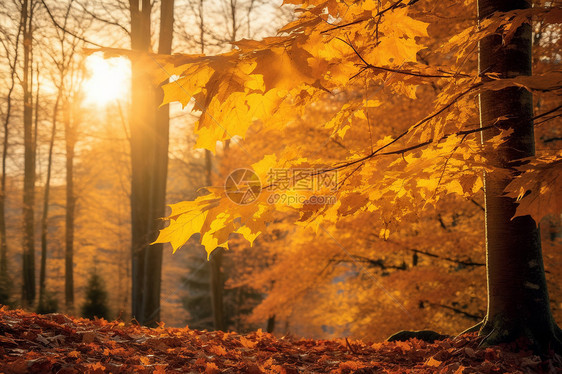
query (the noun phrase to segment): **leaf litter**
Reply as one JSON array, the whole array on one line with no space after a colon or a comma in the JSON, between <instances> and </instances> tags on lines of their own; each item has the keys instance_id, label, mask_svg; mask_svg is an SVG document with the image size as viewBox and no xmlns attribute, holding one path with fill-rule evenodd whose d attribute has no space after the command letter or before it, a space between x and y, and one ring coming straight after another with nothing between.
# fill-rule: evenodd
<instances>
[{"instance_id":1,"label":"leaf litter","mask_svg":"<svg viewBox=\"0 0 562 374\"><path fill-rule=\"evenodd\" d=\"M117 321L109 322L102 319L91 320L71 317L60 314L41 315L2 307L0 311L0 373L12 374L23 373L157 373L251 373L293 374L300 373L452 373L456 374L481 373L554 373L562 367L561 357L555 354L547 358L536 357L522 345L501 346L490 348L478 348L480 338L475 334L467 334L455 339L447 339L430 343L416 339L405 341L372 343L349 339L318 340L297 338L289 336L278 337L260 330L247 334L229 332L192 330L188 328L167 328L162 324L157 328L149 328Z\"/></svg>"}]
</instances>

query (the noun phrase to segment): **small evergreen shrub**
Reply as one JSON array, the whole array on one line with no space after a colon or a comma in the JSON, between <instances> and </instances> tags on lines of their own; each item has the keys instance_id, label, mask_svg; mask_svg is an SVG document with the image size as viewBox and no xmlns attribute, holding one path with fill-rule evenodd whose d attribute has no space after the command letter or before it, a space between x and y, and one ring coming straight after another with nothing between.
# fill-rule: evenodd
<instances>
[{"instance_id":1,"label":"small evergreen shrub","mask_svg":"<svg viewBox=\"0 0 562 374\"><path fill-rule=\"evenodd\" d=\"M109 319L108 296L105 285L105 283L99 274L95 271L90 274L86 288L86 298L85 302L82 306L82 316L86 318L92 319L95 317L100 318Z\"/></svg>"},{"instance_id":2,"label":"small evergreen shrub","mask_svg":"<svg viewBox=\"0 0 562 374\"><path fill-rule=\"evenodd\" d=\"M0 275L0 305L6 305L10 306L12 305L11 296L11 288L12 286L11 281L7 275Z\"/></svg>"},{"instance_id":3,"label":"small evergreen shrub","mask_svg":"<svg viewBox=\"0 0 562 374\"><path fill-rule=\"evenodd\" d=\"M39 300L39 302L37 306L37 313L40 314L45 314L54 313L58 312L58 301L55 294L53 292L47 291L46 290L43 300Z\"/></svg>"}]
</instances>

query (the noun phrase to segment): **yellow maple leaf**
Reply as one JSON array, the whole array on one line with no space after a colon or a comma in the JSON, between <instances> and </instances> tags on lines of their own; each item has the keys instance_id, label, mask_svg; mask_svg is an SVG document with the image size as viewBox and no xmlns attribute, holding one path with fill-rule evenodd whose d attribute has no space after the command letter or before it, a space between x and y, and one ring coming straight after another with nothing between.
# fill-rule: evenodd
<instances>
[{"instance_id":1,"label":"yellow maple leaf","mask_svg":"<svg viewBox=\"0 0 562 374\"><path fill-rule=\"evenodd\" d=\"M208 66L193 65L188 67L182 74L183 76L176 80L161 86L164 92L163 105L176 101L180 102L184 108L192 99L192 97L201 92L202 89L207 83L215 71Z\"/></svg>"},{"instance_id":2,"label":"yellow maple leaf","mask_svg":"<svg viewBox=\"0 0 562 374\"><path fill-rule=\"evenodd\" d=\"M195 201L186 201L175 204L171 204L172 212L168 218L170 221L168 226L160 231L158 238L151 244L158 243L165 243L169 242L172 246L174 252L187 242L192 235L200 232L207 217L208 209L218 203L218 199L214 196L208 195L197 198Z\"/></svg>"},{"instance_id":3,"label":"yellow maple leaf","mask_svg":"<svg viewBox=\"0 0 562 374\"><path fill-rule=\"evenodd\" d=\"M507 196L517 199L518 205L515 216L519 216L530 215L536 222L540 222L543 217L550 214L559 214L562 210L562 175L562 150L558 154L532 159L529 163L518 168L522 173L512 180L506 188Z\"/></svg>"},{"instance_id":4,"label":"yellow maple leaf","mask_svg":"<svg viewBox=\"0 0 562 374\"><path fill-rule=\"evenodd\" d=\"M380 38L379 44L364 56L366 60L373 65L377 66L400 65L406 62L416 62L418 51L424 48L413 39L408 39L384 36Z\"/></svg>"},{"instance_id":5,"label":"yellow maple leaf","mask_svg":"<svg viewBox=\"0 0 562 374\"><path fill-rule=\"evenodd\" d=\"M394 36L411 38L420 37L425 37L429 36L427 30L429 23L417 20L409 16L407 7L397 8L390 12L385 13L383 21L380 26L380 31L384 33L387 36Z\"/></svg>"},{"instance_id":6,"label":"yellow maple leaf","mask_svg":"<svg viewBox=\"0 0 562 374\"><path fill-rule=\"evenodd\" d=\"M275 88L290 90L304 82L311 84L314 82L312 71L309 66L307 60L311 55L305 50L301 48L273 47L269 49L260 51L256 58L256 67L251 74L261 74L265 85L266 91Z\"/></svg>"}]
</instances>

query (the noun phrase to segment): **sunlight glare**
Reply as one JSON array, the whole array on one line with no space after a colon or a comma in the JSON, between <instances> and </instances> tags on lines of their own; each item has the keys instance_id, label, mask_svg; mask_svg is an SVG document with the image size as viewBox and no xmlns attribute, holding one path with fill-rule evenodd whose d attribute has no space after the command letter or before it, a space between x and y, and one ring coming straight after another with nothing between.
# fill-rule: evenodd
<instances>
[{"instance_id":1,"label":"sunlight glare","mask_svg":"<svg viewBox=\"0 0 562 374\"><path fill-rule=\"evenodd\" d=\"M84 84L85 94L85 103L101 106L105 106L111 102L125 97L129 90L130 82L130 64L129 60L121 57L116 58L104 59L98 52L87 57L86 62L87 78Z\"/></svg>"}]
</instances>

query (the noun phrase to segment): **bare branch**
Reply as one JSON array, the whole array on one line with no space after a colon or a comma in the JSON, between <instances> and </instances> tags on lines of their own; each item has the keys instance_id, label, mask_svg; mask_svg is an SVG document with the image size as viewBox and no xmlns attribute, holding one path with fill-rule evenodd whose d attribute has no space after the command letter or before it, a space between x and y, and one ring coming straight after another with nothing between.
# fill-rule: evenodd
<instances>
[{"instance_id":1,"label":"bare branch","mask_svg":"<svg viewBox=\"0 0 562 374\"><path fill-rule=\"evenodd\" d=\"M68 30L63 26L60 25L56 20L45 2L45 0L41 0L41 2L48 14L55 27L59 29L65 33L70 35L79 40L97 47L101 48L105 48L104 46L97 43L91 41L83 37L78 35L73 32Z\"/></svg>"},{"instance_id":2,"label":"bare branch","mask_svg":"<svg viewBox=\"0 0 562 374\"><path fill-rule=\"evenodd\" d=\"M485 208L479 203L473 199L470 199L471 202L483 211L485 211Z\"/></svg>"},{"instance_id":3,"label":"bare branch","mask_svg":"<svg viewBox=\"0 0 562 374\"><path fill-rule=\"evenodd\" d=\"M430 306L435 307L439 307L450 310L456 313L461 314L468 318L472 319L473 320L480 321L484 318L482 316L476 315L466 312L461 309L456 308L451 306L445 305L444 304L432 303L428 301L421 301L424 303Z\"/></svg>"},{"instance_id":4,"label":"bare branch","mask_svg":"<svg viewBox=\"0 0 562 374\"><path fill-rule=\"evenodd\" d=\"M325 173L331 171L342 169L380 155L401 154L408 151L423 147L424 146L432 143L436 140L431 140L423 143L396 151L381 153L382 150L390 146L423 124L429 121L449 108L461 98L475 89L483 85L481 82L473 85L466 90L454 97L452 100L437 111L421 120L409 129L403 132L396 138L367 155L356 160L352 161L330 168L321 171L318 173ZM486 127L472 130L467 130L456 133L456 135L463 135L467 133L478 132L490 127ZM437 141L439 141L454 134L448 134Z\"/></svg>"},{"instance_id":5,"label":"bare branch","mask_svg":"<svg viewBox=\"0 0 562 374\"><path fill-rule=\"evenodd\" d=\"M467 266L482 267L486 265L484 263L480 263L469 260L465 261L452 258L443 256L440 256L430 252L416 249L404 248L405 250L419 254L425 255L429 257L435 258L449 262L455 263L460 265Z\"/></svg>"},{"instance_id":6,"label":"bare branch","mask_svg":"<svg viewBox=\"0 0 562 374\"><path fill-rule=\"evenodd\" d=\"M124 31L127 35L130 35L130 31L125 27L116 21L103 18L88 9L87 8L87 7L80 3L78 3L84 12L96 20L119 28Z\"/></svg>"}]
</instances>

